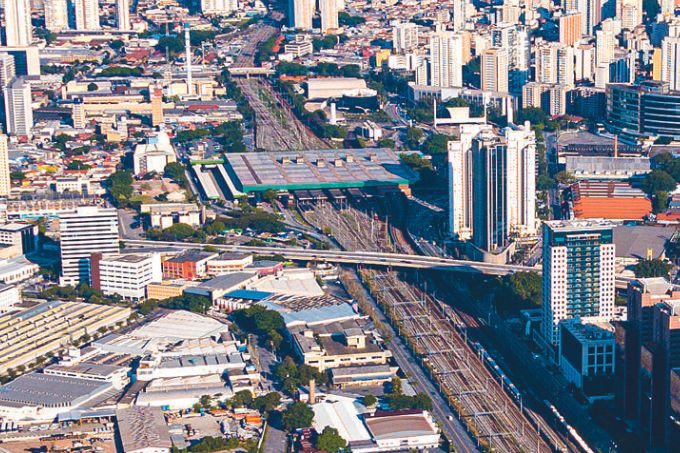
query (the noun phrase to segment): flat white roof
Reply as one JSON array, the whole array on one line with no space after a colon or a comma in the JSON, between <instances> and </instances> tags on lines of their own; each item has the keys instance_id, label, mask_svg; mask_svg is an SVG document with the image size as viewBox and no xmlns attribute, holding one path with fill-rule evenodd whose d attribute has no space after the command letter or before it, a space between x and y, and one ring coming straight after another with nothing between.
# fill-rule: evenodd
<instances>
[{"instance_id":1,"label":"flat white roof","mask_svg":"<svg viewBox=\"0 0 680 453\"><path fill-rule=\"evenodd\" d=\"M321 432L325 427L329 426L338 430L339 435L349 442L371 440L371 436L359 417L358 409L355 407L353 399L345 397L333 395L328 395L324 401L312 405L314 412L313 426L317 432Z\"/></svg>"}]
</instances>

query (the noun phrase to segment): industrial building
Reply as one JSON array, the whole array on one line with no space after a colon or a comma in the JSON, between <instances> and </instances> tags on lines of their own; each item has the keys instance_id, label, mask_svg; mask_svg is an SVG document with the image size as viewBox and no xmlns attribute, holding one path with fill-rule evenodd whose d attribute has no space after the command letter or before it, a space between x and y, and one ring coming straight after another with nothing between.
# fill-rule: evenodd
<instances>
[{"instance_id":1,"label":"industrial building","mask_svg":"<svg viewBox=\"0 0 680 453\"><path fill-rule=\"evenodd\" d=\"M393 150L385 148L368 148L345 150L314 150L294 152L230 153L224 155L224 162L200 163L194 167L204 193L210 197L233 197L244 194L261 193L270 189L278 191L290 191L378 187L394 188L407 192L409 185L417 180L417 174L401 162L398 156Z\"/></svg>"},{"instance_id":2,"label":"industrial building","mask_svg":"<svg viewBox=\"0 0 680 453\"><path fill-rule=\"evenodd\" d=\"M568 193L570 211L573 218L578 219L595 219L602 218L612 220L640 220L652 212L652 202L642 190L632 187L629 182L614 180L604 181L588 180L578 182L572 185Z\"/></svg>"},{"instance_id":3,"label":"industrial building","mask_svg":"<svg viewBox=\"0 0 680 453\"><path fill-rule=\"evenodd\" d=\"M76 302L52 301L25 307L21 310L0 316L0 373L5 373L9 369L28 364L39 357L56 351L64 347L67 341L78 339L86 334L92 334L102 327L108 327L127 320L131 312L131 308L123 307L99 305Z\"/></svg>"},{"instance_id":4,"label":"industrial building","mask_svg":"<svg viewBox=\"0 0 680 453\"><path fill-rule=\"evenodd\" d=\"M127 408L121 408L116 410L116 418L122 446L125 453L144 453L148 452L159 453L170 453L172 446L170 435L164 416L160 408L146 407L131 407Z\"/></svg>"}]
</instances>

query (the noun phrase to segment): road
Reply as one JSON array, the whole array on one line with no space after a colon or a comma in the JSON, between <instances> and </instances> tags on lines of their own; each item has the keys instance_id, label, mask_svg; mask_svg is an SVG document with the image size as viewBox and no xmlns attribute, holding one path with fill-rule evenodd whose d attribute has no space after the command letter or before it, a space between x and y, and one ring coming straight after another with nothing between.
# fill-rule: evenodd
<instances>
[{"instance_id":1,"label":"road","mask_svg":"<svg viewBox=\"0 0 680 453\"><path fill-rule=\"evenodd\" d=\"M441 424L443 432L456 452L474 452L478 450L473 440L451 410L448 405L432 382L415 362L412 355L407 349L402 339L393 329L383 312L378 306L363 284L356 285L363 293L374 309L375 317L385 327L392 337L389 347L398 365L409 377L409 381L415 389L422 391L432 398L433 406L433 414Z\"/></svg>"},{"instance_id":2,"label":"road","mask_svg":"<svg viewBox=\"0 0 680 453\"><path fill-rule=\"evenodd\" d=\"M338 263L373 265L407 268L427 269L475 273L491 275L506 275L518 272L536 271L536 269L517 265L501 265L429 256L422 256L396 253L374 252L354 252L331 250L321 250L264 246L258 247L234 245L222 245L203 243L188 243L125 239L125 245L152 249L157 248L173 247L191 249L201 249L207 246L211 246L220 250L259 254L274 254L281 255L289 259L315 261L326 261Z\"/></svg>"},{"instance_id":3,"label":"road","mask_svg":"<svg viewBox=\"0 0 680 453\"><path fill-rule=\"evenodd\" d=\"M137 219L138 215L135 211L127 209L118 209L119 225L119 229L123 238L128 238L137 240L141 240L143 237L143 229L140 220Z\"/></svg>"}]
</instances>

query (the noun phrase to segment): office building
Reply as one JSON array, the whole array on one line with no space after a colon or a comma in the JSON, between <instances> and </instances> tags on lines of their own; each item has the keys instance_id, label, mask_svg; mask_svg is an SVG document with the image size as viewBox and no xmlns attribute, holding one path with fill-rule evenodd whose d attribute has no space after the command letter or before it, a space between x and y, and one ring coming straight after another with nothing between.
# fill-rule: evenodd
<instances>
[{"instance_id":1,"label":"office building","mask_svg":"<svg viewBox=\"0 0 680 453\"><path fill-rule=\"evenodd\" d=\"M568 46L572 46L580 40L582 27L582 16L580 12L573 11L573 12L566 13L559 17L559 43Z\"/></svg>"},{"instance_id":2,"label":"office building","mask_svg":"<svg viewBox=\"0 0 680 453\"><path fill-rule=\"evenodd\" d=\"M5 26L5 45L10 47L21 46L30 46L33 39L33 34L31 20L31 5L30 0L16 0L14 1L3 1L3 7Z\"/></svg>"},{"instance_id":3,"label":"office building","mask_svg":"<svg viewBox=\"0 0 680 453\"><path fill-rule=\"evenodd\" d=\"M17 136L31 136L31 130L33 126L33 115L31 89L29 84L21 77L16 77L5 89L4 97L7 134Z\"/></svg>"},{"instance_id":4,"label":"office building","mask_svg":"<svg viewBox=\"0 0 680 453\"><path fill-rule=\"evenodd\" d=\"M178 279L191 280L207 276L207 268L208 262L218 257L216 253L194 250L190 250L162 262L163 278L171 280Z\"/></svg>"},{"instance_id":5,"label":"office building","mask_svg":"<svg viewBox=\"0 0 680 453\"><path fill-rule=\"evenodd\" d=\"M67 0L45 0L44 3L45 24L48 31L55 33L59 33L65 30L69 29Z\"/></svg>"},{"instance_id":6,"label":"office building","mask_svg":"<svg viewBox=\"0 0 680 453\"><path fill-rule=\"evenodd\" d=\"M66 213L59 215L62 274L60 281L62 285L76 285L81 282L90 283L90 258L93 253L111 254L119 252L119 238L117 210L113 208L103 208L95 206L78 207L75 212Z\"/></svg>"},{"instance_id":7,"label":"office building","mask_svg":"<svg viewBox=\"0 0 680 453\"><path fill-rule=\"evenodd\" d=\"M82 30L87 31L98 30L100 29L99 12L99 7L98 0L74 0L75 18L76 30Z\"/></svg>"},{"instance_id":8,"label":"office building","mask_svg":"<svg viewBox=\"0 0 680 453\"><path fill-rule=\"evenodd\" d=\"M30 46L26 47L7 47L0 49L2 53L7 53L13 57L14 61L15 74L18 76L37 76L41 75L40 68L40 49L36 46Z\"/></svg>"},{"instance_id":9,"label":"office building","mask_svg":"<svg viewBox=\"0 0 680 453\"><path fill-rule=\"evenodd\" d=\"M569 86L574 86L574 52L573 47L554 42L542 42L536 46L536 82L552 84L561 84Z\"/></svg>"},{"instance_id":10,"label":"office building","mask_svg":"<svg viewBox=\"0 0 680 453\"><path fill-rule=\"evenodd\" d=\"M130 30L130 5L129 0L116 0L117 10L117 29L123 31Z\"/></svg>"},{"instance_id":11,"label":"office building","mask_svg":"<svg viewBox=\"0 0 680 453\"><path fill-rule=\"evenodd\" d=\"M535 191L535 138L528 124L521 126L512 125L504 129L501 135L497 135L490 126L482 124L465 124L460 126L460 139L448 142L450 214L450 226L452 234L461 240L470 240L475 249L468 253L476 259L505 261L513 238L536 234Z\"/></svg>"},{"instance_id":12,"label":"office building","mask_svg":"<svg viewBox=\"0 0 680 453\"><path fill-rule=\"evenodd\" d=\"M645 81L638 84L610 84L606 86L607 109L607 128L613 133L619 134L620 138L628 142L633 142L649 137L661 137L673 140L680 140L680 91L670 90L667 82Z\"/></svg>"},{"instance_id":13,"label":"office building","mask_svg":"<svg viewBox=\"0 0 680 453\"><path fill-rule=\"evenodd\" d=\"M11 185L9 161L8 137L0 132L0 197L8 197L11 192Z\"/></svg>"},{"instance_id":14,"label":"office building","mask_svg":"<svg viewBox=\"0 0 680 453\"><path fill-rule=\"evenodd\" d=\"M613 242L613 225L606 221L591 220L587 221L548 221L543 223L543 317L542 326L543 338L549 346L557 346L559 339L559 325L561 321L577 318L584 320L610 321L614 314L615 266L615 246Z\"/></svg>"},{"instance_id":15,"label":"office building","mask_svg":"<svg viewBox=\"0 0 680 453\"><path fill-rule=\"evenodd\" d=\"M578 318L560 322L559 365L565 378L588 397L602 397L610 395L614 386L615 366L614 353L615 339L613 326L608 323L582 323Z\"/></svg>"},{"instance_id":16,"label":"office building","mask_svg":"<svg viewBox=\"0 0 680 453\"><path fill-rule=\"evenodd\" d=\"M661 278L640 278L628 283L627 321L616 324L616 368L617 374L615 399L617 408L622 418L639 427L639 438L644 440L644 446L651 449L669 451L669 435L672 425L670 417L672 415L671 402L678 392L671 387L671 383L678 378L677 372L672 370L680 365L680 288Z\"/></svg>"},{"instance_id":17,"label":"office building","mask_svg":"<svg viewBox=\"0 0 680 453\"><path fill-rule=\"evenodd\" d=\"M151 283L160 283L162 279L162 272L160 255L156 253L150 254L138 254L104 255L96 253L91 256L91 286L110 296L117 295L134 302L143 300L147 297L146 288Z\"/></svg>"},{"instance_id":18,"label":"office building","mask_svg":"<svg viewBox=\"0 0 680 453\"><path fill-rule=\"evenodd\" d=\"M0 244L13 246L17 246L22 254L26 255L34 252L38 250L38 239L39 233L37 224L17 222L0 225Z\"/></svg>"},{"instance_id":19,"label":"office building","mask_svg":"<svg viewBox=\"0 0 680 453\"><path fill-rule=\"evenodd\" d=\"M450 31L436 31L431 34L429 43L430 53L430 85L437 87L462 87L462 69L463 63L462 40L461 35Z\"/></svg>"},{"instance_id":20,"label":"office building","mask_svg":"<svg viewBox=\"0 0 680 453\"><path fill-rule=\"evenodd\" d=\"M315 11L315 0L289 0L289 14L290 26L297 29L308 30L312 30L312 21Z\"/></svg>"},{"instance_id":21,"label":"office building","mask_svg":"<svg viewBox=\"0 0 680 453\"><path fill-rule=\"evenodd\" d=\"M410 22L396 24L392 30L393 46L394 51L399 54L405 54L412 51L417 48L419 35L417 24Z\"/></svg>"},{"instance_id":22,"label":"office building","mask_svg":"<svg viewBox=\"0 0 680 453\"><path fill-rule=\"evenodd\" d=\"M482 52L480 57L481 79L480 87L482 91L507 92L509 91L508 77L509 73L508 53L506 49L498 48L489 48Z\"/></svg>"},{"instance_id":23,"label":"office building","mask_svg":"<svg viewBox=\"0 0 680 453\"><path fill-rule=\"evenodd\" d=\"M319 0L321 32L325 34L339 29L338 4L336 0Z\"/></svg>"}]
</instances>

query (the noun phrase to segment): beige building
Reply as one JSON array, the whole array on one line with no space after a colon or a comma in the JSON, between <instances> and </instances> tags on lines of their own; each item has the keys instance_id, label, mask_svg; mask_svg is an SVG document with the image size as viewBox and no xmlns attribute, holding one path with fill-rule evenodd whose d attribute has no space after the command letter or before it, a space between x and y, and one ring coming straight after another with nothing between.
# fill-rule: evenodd
<instances>
[{"instance_id":1,"label":"beige building","mask_svg":"<svg viewBox=\"0 0 680 453\"><path fill-rule=\"evenodd\" d=\"M0 133L0 197L8 197L11 192L11 185L8 150L8 137L5 135Z\"/></svg>"},{"instance_id":2,"label":"beige building","mask_svg":"<svg viewBox=\"0 0 680 453\"><path fill-rule=\"evenodd\" d=\"M180 283L172 281L164 281L160 283L151 283L147 285L147 299L163 300L175 297L181 296L186 288L191 286L185 282Z\"/></svg>"},{"instance_id":3,"label":"beige building","mask_svg":"<svg viewBox=\"0 0 680 453\"><path fill-rule=\"evenodd\" d=\"M509 66L508 57L508 53L506 49L498 48L489 48L483 52L480 59L481 77L481 90L485 91L502 92L508 92L509 88L508 83Z\"/></svg>"}]
</instances>

